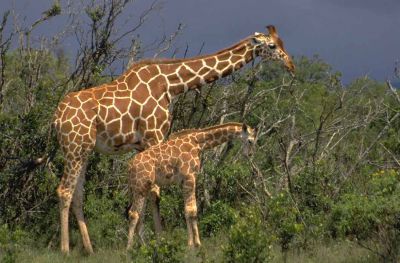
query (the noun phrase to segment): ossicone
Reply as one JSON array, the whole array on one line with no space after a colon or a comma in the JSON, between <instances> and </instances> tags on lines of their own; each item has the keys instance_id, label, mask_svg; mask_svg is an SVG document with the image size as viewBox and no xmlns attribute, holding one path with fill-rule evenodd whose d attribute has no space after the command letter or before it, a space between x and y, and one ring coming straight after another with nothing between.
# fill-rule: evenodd
<instances>
[{"instance_id":1,"label":"ossicone","mask_svg":"<svg viewBox=\"0 0 400 263\"><path fill-rule=\"evenodd\" d=\"M275 26L271 25L270 25L266 26L266 27L270 35L274 37L278 37L278 36Z\"/></svg>"}]
</instances>

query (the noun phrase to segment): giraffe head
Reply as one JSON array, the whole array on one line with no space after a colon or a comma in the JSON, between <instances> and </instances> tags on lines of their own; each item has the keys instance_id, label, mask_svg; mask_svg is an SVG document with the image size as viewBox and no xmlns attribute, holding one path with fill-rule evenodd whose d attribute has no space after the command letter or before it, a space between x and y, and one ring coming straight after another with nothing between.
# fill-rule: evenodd
<instances>
[{"instance_id":1,"label":"giraffe head","mask_svg":"<svg viewBox=\"0 0 400 263\"><path fill-rule=\"evenodd\" d=\"M242 127L242 131L241 138L243 145L243 151L244 155L249 156L253 155L256 139L257 130L252 128L249 126L245 124L243 124Z\"/></svg>"},{"instance_id":2,"label":"giraffe head","mask_svg":"<svg viewBox=\"0 0 400 263\"><path fill-rule=\"evenodd\" d=\"M285 66L290 73L294 75L295 66L290 56L285 49L282 40L280 39L274 26L270 25L267 28L269 33L268 35L261 33L256 32L252 38L252 44L255 46L259 56L260 56L264 59L269 59L273 60L282 61Z\"/></svg>"}]
</instances>

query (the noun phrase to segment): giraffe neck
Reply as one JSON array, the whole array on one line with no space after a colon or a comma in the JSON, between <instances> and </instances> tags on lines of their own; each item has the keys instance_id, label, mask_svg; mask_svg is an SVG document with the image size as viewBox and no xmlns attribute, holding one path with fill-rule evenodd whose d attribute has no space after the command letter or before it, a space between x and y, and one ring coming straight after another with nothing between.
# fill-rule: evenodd
<instances>
[{"instance_id":1,"label":"giraffe neck","mask_svg":"<svg viewBox=\"0 0 400 263\"><path fill-rule=\"evenodd\" d=\"M220 78L224 77L239 69L259 55L259 50L251 42L253 37L249 37L241 41L230 47L219 51L211 55L200 56L187 59L169 59L143 60L133 65L130 69L115 80L114 81L121 89L136 90L139 101L145 100L150 93L158 102L166 96L168 105L172 98L191 89L196 89L207 83L213 82Z\"/></svg>"},{"instance_id":2,"label":"giraffe neck","mask_svg":"<svg viewBox=\"0 0 400 263\"><path fill-rule=\"evenodd\" d=\"M228 123L220 125L211 127L212 128L201 129L195 133L196 141L202 149L209 149L215 147L224 143L240 137L242 133L242 124L238 123Z\"/></svg>"},{"instance_id":3,"label":"giraffe neck","mask_svg":"<svg viewBox=\"0 0 400 263\"><path fill-rule=\"evenodd\" d=\"M170 94L174 96L192 89L196 89L207 83L210 83L224 77L241 68L246 64L253 60L257 55L254 46L250 43L250 39L248 38L229 48L220 51L211 55L198 57L196 58L185 60L176 64L176 70L175 74L168 75L167 77L170 84L169 88Z\"/></svg>"},{"instance_id":4,"label":"giraffe neck","mask_svg":"<svg viewBox=\"0 0 400 263\"><path fill-rule=\"evenodd\" d=\"M257 55L256 48L251 43L249 37L228 48L211 55L201 56L190 59L176 60L170 60L169 63L161 64L159 66L161 73L167 78L168 84L169 92L173 97L188 90L200 88L204 84L213 82L220 78L224 77L241 68L246 64L255 59Z\"/></svg>"}]
</instances>

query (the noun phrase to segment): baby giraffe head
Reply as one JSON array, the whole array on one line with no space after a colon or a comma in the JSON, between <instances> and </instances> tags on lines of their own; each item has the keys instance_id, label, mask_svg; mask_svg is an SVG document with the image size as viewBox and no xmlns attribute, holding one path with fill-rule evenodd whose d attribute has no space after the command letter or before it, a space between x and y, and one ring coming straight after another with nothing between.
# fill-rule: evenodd
<instances>
[{"instance_id":1,"label":"baby giraffe head","mask_svg":"<svg viewBox=\"0 0 400 263\"><path fill-rule=\"evenodd\" d=\"M265 60L269 59L278 61L282 61L287 70L294 76L295 67L293 62L290 56L287 52L284 47L283 42L279 37L275 28L272 24L267 27L269 34L260 33L256 32L252 39L252 43L256 48L257 54Z\"/></svg>"},{"instance_id":2,"label":"baby giraffe head","mask_svg":"<svg viewBox=\"0 0 400 263\"><path fill-rule=\"evenodd\" d=\"M255 146L257 131L257 129L254 129L249 126L245 124L243 124L242 127L241 139L243 144L243 151L244 155L249 157L250 156L253 154Z\"/></svg>"}]
</instances>

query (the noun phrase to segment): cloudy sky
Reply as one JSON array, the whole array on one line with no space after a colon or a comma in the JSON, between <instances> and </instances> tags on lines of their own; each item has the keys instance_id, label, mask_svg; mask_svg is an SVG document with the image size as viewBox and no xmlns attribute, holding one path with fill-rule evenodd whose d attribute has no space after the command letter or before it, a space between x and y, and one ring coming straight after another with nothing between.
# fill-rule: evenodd
<instances>
[{"instance_id":1,"label":"cloudy sky","mask_svg":"<svg viewBox=\"0 0 400 263\"><path fill-rule=\"evenodd\" d=\"M196 55L204 41L203 54L216 51L234 43L257 31L264 31L267 24L274 24L285 43L288 51L294 56L311 56L317 54L335 69L343 73L343 79L346 84L356 77L367 75L378 80L384 80L393 76L394 62L400 58L400 0L255 0L163 0L161 9L153 14L139 33L143 40L150 42L164 33L168 34L174 31L180 22L185 25L183 32L179 37L175 47L182 51L189 45L189 55ZM40 17L42 11L48 8L53 0L0 0L0 12L12 8L28 23ZM66 17L60 16L38 29L34 34L50 34L56 32L66 21ZM137 14L150 4L150 0L138 0L124 13L125 17ZM65 43L65 50L74 50L74 45ZM67 0L62 0L62 6L66 6Z\"/></svg>"}]
</instances>

